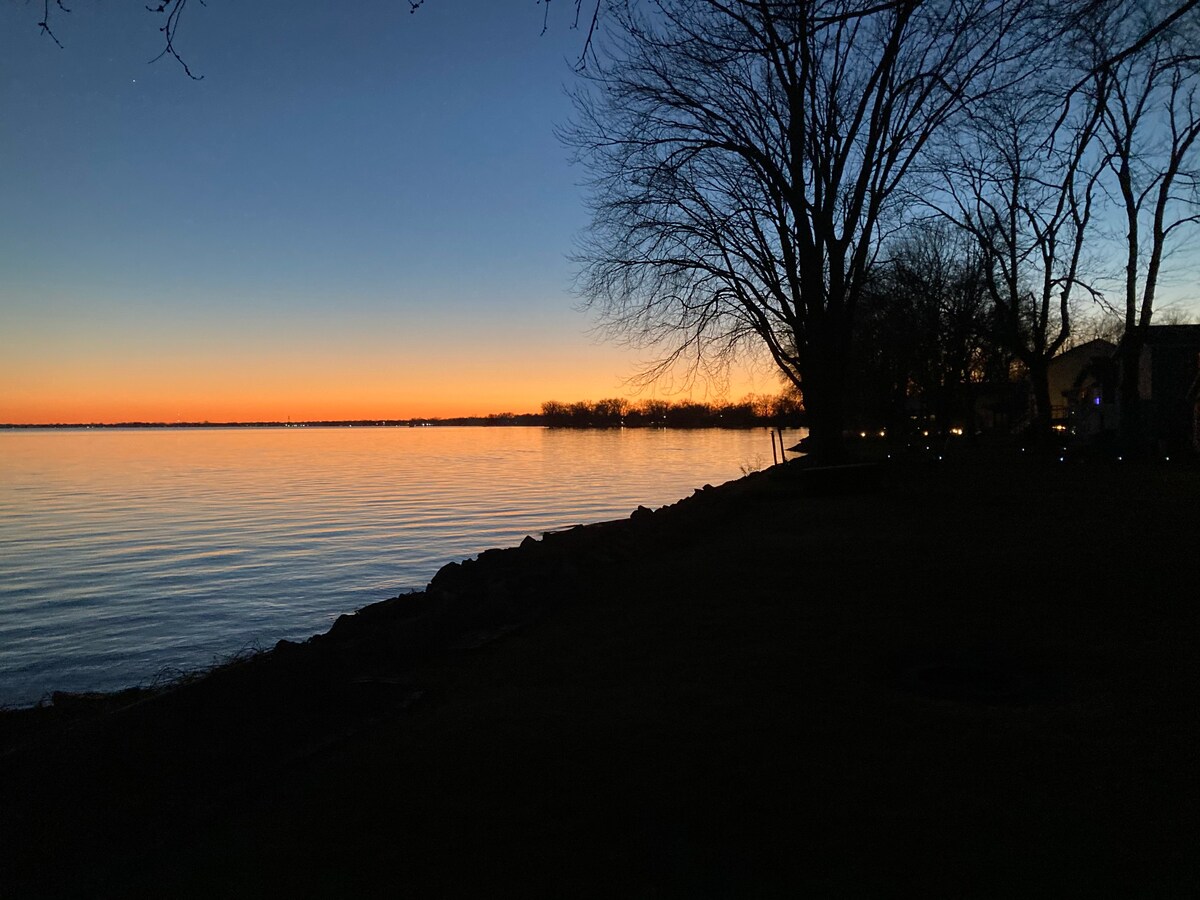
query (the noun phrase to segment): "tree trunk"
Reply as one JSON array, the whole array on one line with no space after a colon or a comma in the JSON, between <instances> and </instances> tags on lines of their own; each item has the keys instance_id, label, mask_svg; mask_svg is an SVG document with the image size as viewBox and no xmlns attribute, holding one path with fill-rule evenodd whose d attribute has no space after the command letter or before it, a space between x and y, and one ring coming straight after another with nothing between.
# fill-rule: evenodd
<instances>
[{"instance_id":1,"label":"tree trunk","mask_svg":"<svg viewBox=\"0 0 1200 900\"><path fill-rule=\"evenodd\" d=\"M1135 330L1127 333L1118 348L1118 357L1120 364L1120 380L1118 388L1119 430L1119 445L1123 456L1136 458L1145 450L1146 440L1142 421L1143 415L1140 392L1140 366L1145 337Z\"/></svg>"},{"instance_id":2,"label":"tree trunk","mask_svg":"<svg viewBox=\"0 0 1200 900\"><path fill-rule=\"evenodd\" d=\"M845 405L846 385L844 366L839 366L837 360L830 358L834 355L827 352L819 365L810 365L808 373L804 380L804 403L807 416L812 448L810 453L820 465L833 465L845 462L849 456L844 435L846 411Z\"/></svg>"},{"instance_id":3,"label":"tree trunk","mask_svg":"<svg viewBox=\"0 0 1200 900\"><path fill-rule=\"evenodd\" d=\"M839 404L829 403L821 403L809 414L809 427L812 446L811 454L819 465L834 465L845 462L848 456L844 434L844 413Z\"/></svg>"},{"instance_id":4,"label":"tree trunk","mask_svg":"<svg viewBox=\"0 0 1200 900\"><path fill-rule=\"evenodd\" d=\"M1030 435L1034 450L1047 451L1052 445L1052 413L1047 364L1043 359L1029 366L1029 375L1034 402L1034 410L1030 428Z\"/></svg>"}]
</instances>

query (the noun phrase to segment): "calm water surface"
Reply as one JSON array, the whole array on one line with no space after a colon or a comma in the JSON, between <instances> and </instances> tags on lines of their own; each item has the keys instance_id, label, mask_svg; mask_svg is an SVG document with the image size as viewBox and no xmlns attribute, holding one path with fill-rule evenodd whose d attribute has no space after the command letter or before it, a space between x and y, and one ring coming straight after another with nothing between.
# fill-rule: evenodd
<instances>
[{"instance_id":1,"label":"calm water surface","mask_svg":"<svg viewBox=\"0 0 1200 900\"><path fill-rule=\"evenodd\" d=\"M282 637L298 641L325 630L337 615L424 586L442 564L578 523L625 517L638 505L659 506L679 499L705 483L718 484L771 461L767 431L557 430L534 428L281 428L273 429L0 432L0 704L33 703L51 690L111 690L202 666L251 646L269 646Z\"/></svg>"}]
</instances>

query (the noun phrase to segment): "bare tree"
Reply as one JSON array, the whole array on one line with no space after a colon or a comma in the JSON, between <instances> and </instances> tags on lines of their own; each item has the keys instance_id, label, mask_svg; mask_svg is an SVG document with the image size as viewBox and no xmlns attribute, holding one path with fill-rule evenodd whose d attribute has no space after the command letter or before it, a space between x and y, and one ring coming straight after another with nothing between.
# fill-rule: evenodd
<instances>
[{"instance_id":1,"label":"bare tree","mask_svg":"<svg viewBox=\"0 0 1200 900\"><path fill-rule=\"evenodd\" d=\"M1049 390L1048 365L1070 338L1073 304L1080 291L1094 292L1084 280L1081 266L1101 164L1095 147L1101 104L1079 104L1065 115L1059 111L1067 97L1053 92L1053 80L1041 72L1035 85L1030 77L976 108L965 127L957 132L953 153L942 158L942 191L935 205L943 215L971 236L981 253L987 290L993 304L996 339L1023 364L1031 383L1033 402L1031 424L1035 439L1045 445L1051 434L1053 402Z\"/></svg>"},{"instance_id":2,"label":"bare tree","mask_svg":"<svg viewBox=\"0 0 1200 900\"><path fill-rule=\"evenodd\" d=\"M162 52L150 62L167 57L174 59L182 68L187 77L198 81L205 76L195 74L178 51L175 43L181 24L182 16L190 0L154 0L144 6L147 11L160 17L158 30L163 34L164 43ZM585 35L577 64L581 69L586 67L591 51L592 40L601 14L602 0L572 0L574 11L572 28L583 29ZM71 11L62 0L42 0L41 20L36 24L40 32L62 49L62 44L55 32L52 17ZM543 34L549 27L551 0L538 0L543 6ZM415 13L426 4L426 0L406 0L410 13ZM206 5L205 0L196 0L202 6Z\"/></svg>"},{"instance_id":3,"label":"bare tree","mask_svg":"<svg viewBox=\"0 0 1200 900\"><path fill-rule=\"evenodd\" d=\"M146 11L158 17L159 24L158 29L163 36L163 49L151 62L167 57L174 59L182 68L187 77L196 80L202 80L204 76L194 74L188 64L179 53L175 43L184 12L190 0L156 0L145 5ZM55 32L56 24L52 22L52 17L70 12L70 8L65 5L64 0L42 0L41 20L36 24L40 32L51 40L60 48L64 46ZM201 6L205 6L205 0L196 0Z\"/></svg>"},{"instance_id":4,"label":"bare tree","mask_svg":"<svg viewBox=\"0 0 1200 900\"><path fill-rule=\"evenodd\" d=\"M848 350L855 310L885 229L897 220L900 188L934 132L988 90L1012 33L1017 7L1003 3L945 0L863 3L856 0L650 0L626 3L606 16L601 64L589 70L585 87L576 94L577 120L564 137L592 172L592 223L581 252L580 290L612 334L639 345L660 347L661 355L643 374L651 379L681 364L692 376L721 369L750 346L764 348L789 382L802 391L816 452L824 460L843 457Z\"/></svg>"},{"instance_id":5,"label":"bare tree","mask_svg":"<svg viewBox=\"0 0 1200 900\"><path fill-rule=\"evenodd\" d=\"M1108 9L1104 18L1088 29L1087 36L1100 63L1094 67L1088 89L1093 101L1102 112L1100 133L1111 178L1111 196L1125 227L1121 246L1125 260L1122 284L1124 329L1119 346L1121 433L1128 450L1141 442L1141 407L1140 359L1155 310L1158 284L1167 258L1186 229L1200 221L1200 12L1193 5L1164 28L1152 18L1156 8L1121 2ZM1133 52L1107 59L1103 48L1126 42L1130 33L1144 35Z\"/></svg>"},{"instance_id":6,"label":"bare tree","mask_svg":"<svg viewBox=\"0 0 1200 900\"><path fill-rule=\"evenodd\" d=\"M888 243L863 296L854 334L853 369L857 406L864 428L883 424L895 436L915 426L925 430L932 426L943 431L957 424L974 430L973 385L986 381L1005 377L1010 356L994 347L993 309L986 289L982 255L971 235L940 219L914 224ZM921 422L912 422L909 416L917 415Z\"/></svg>"}]
</instances>

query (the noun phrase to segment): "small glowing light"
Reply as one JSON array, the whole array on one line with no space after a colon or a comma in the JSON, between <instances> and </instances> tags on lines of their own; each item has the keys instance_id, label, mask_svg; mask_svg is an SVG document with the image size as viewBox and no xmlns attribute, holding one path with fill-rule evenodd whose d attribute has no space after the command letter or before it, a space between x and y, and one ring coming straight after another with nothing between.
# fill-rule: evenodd
<instances>
[{"instance_id":1,"label":"small glowing light","mask_svg":"<svg viewBox=\"0 0 1200 900\"><path fill-rule=\"evenodd\" d=\"M929 436L929 431L927 430L925 430L922 432L923 436Z\"/></svg>"},{"instance_id":2,"label":"small glowing light","mask_svg":"<svg viewBox=\"0 0 1200 900\"><path fill-rule=\"evenodd\" d=\"M868 434L864 431L860 432L860 438L866 438Z\"/></svg>"},{"instance_id":3,"label":"small glowing light","mask_svg":"<svg viewBox=\"0 0 1200 900\"><path fill-rule=\"evenodd\" d=\"M1064 462L1065 461L1065 457L1061 457L1060 455L1059 460L1060 462Z\"/></svg>"},{"instance_id":4,"label":"small glowing light","mask_svg":"<svg viewBox=\"0 0 1200 900\"><path fill-rule=\"evenodd\" d=\"M886 431L882 429L879 433L879 437L885 437L886 435Z\"/></svg>"},{"instance_id":5,"label":"small glowing light","mask_svg":"<svg viewBox=\"0 0 1200 900\"><path fill-rule=\"evenodd\" d=\"M951 435L960 436L963 434L963 429L958 427L950 429Z\"/></svg>"},{"instance_id":6,"label":"small glowing light","mask_svg":"<svg viewBox=\"0 0 1200 900\"><path fill-rule=\"evenodd\" d=\"M944 458L940 455L936 458L940 461Z\"/></svg>"},{"instance_id":7,"label":"small glowing light","mask_svg":"<svg viewBox=\"0 0 1200 900\"><path fill-rule=\"evenodd\" d=\"M1118 461L1122 461L1123 459L1123 457L1122 456L1118 456L1117 459Z\"/></svg>"}]
</instances>

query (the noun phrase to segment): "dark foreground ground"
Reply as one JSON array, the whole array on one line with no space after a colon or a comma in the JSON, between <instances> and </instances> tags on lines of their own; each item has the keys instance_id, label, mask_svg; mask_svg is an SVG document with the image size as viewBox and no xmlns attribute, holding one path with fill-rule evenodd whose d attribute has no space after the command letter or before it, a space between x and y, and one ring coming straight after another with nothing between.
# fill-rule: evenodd
<instances>
[{"instance_id":1,"label":"dark foreground ground","mask_svg":"<svg viewBox=\"0 0 1200 900\"><path fill-rule=\"evenodd\" d=\"M962 460L851 473L842 484L786 466L626 521L559 533L439 574L429 591L371 607L304 645L289 645L159 695L133 693L104 700L59 697L53 706L0 716L0 896L161 896L165 897L534 895L681 896L1197 896L1200 892L1200 612L1200 473L1180 466L1040 465Z\"/></svg>"}]
</instances>

